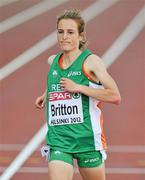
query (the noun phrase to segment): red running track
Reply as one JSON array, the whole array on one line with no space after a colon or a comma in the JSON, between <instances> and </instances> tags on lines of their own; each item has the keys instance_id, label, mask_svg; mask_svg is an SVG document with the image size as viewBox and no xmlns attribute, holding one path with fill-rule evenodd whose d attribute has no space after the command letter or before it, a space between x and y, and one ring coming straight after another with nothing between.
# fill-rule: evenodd
<instances>
[{"instance_id":1,"label":"red running track","mask_svg":"<svg viewBox=\"0 0 145 180\"><path fill-rule=\"evenodd\" d=\"M117 82L121 92L122 98L122 103L118 106L108 104L104 104L104 108L103 110L105 119L104 123L107 140L109 145L113 146L117 145L124 146L141 146L145 145L145 125L144 106L145 108L144 95L145 89L143 60L145 59L144 48L145 36L144 38L145 29L144 29L136 38L116 60L109 68L109 72ZM35 109L34 104L36 97L40 95L45 88L46 78L49 67L47 64L47 59L51 54L55 54L58 50L58 46L54 46L46 51L24 66L6 78L1 81L0 90L0 111L1 115L0 124L0 144L26 144L45 122L45 111L39 111ZM88 1L69 1L55 8L12 29L5 32L0 35L0 67L4 66L19 55L34 45L43 38L55 30L55 20L58 13L67 8L73 7L83 10L95 1L90 0ZM122 0L117 3L103 13L96 17L87 24L88 47L95 53L101 56L103 55L128 24L142 8L145 1L143 0L136 1ZM145 174L125 173L114 173L108 168L120 168L124 169L131 168L145 168L145 157L143 152L112 152L108 150L108 160L106 161L107 175L107 180L123 180L121 179L141 180L145 179ZM40 2L39 0L34 1L15 2L3 7L0 7L0 20L5 20L11 16L26 9L31 6ZM22 170L27 167L38 167L36 168L42 167L46 172L47 170L47 163L42 159L38 150L27 160L27 162L23 165ZM0 150L0 167L7 167L18 154L20 150L13 150L9 149L4 151ZM12 180L16 180L33 179L38 180L47 179L47 172L42 173L17 172L13 177ZM77 171L74 175L74 180L81 180L79 173Z\"/></svg>"}]
</instances>

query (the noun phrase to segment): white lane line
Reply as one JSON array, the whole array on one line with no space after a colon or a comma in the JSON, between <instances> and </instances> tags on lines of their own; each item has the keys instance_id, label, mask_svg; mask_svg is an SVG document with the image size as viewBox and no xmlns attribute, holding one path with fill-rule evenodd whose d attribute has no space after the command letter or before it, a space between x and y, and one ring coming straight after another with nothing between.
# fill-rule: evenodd
<instances>
[{"instance_id":1,"label":"white lane line","mask_svg":"<svg viewBox=\"0 0 145 180\"><path fill-rule=\"evenodd\" d=\"M109 174L141 174L139 175L145 174L145 169L143 168L108 168L110 167L106 168L106 173ZM23 167L16 172L18 173L36 173L34 174L43 173L48 173L48 168L44 167ZM0 172L2 173L6 168L7 167L0 167ZM74 173L78 174L79 172L77 168L75 168L74 171Z\"/></svg>"},{"instance_id":2,"label":"white lane line","mask_svg":"<svg viewBox=\"0 0 145 180\"><path fill-rule=\"evenodd\" d=\"M5 20L0 23L0 33L2 33L11 29L31 19L42 14L43 13L44 13L51 9L56 7L57 6L58 6L63 3L69 1L67 0L54 0L56 1L52 0L44 0L46 1L41 1L41 2L15 15Z\"/></svg>"},{"instance_id":3,"label":"white lane line","mask_svg":"<svg viewBox=\"0 0 145 180\"><path fill-rule=\"evenodd\" d=\"M106 66L107 67L111 65L114 61L114 60L118 58L127 47L137 36L143 29L145 26L145 5L141 10L136 16L129 24L121 35L120 35L103 56L102 59L103 59Z\"/></svg>"},{"instance_id":4,"label":"white lane line","mask_svg":"<svg viewBox=\"0 0 145 180\"><path fill-rule=\"evenodd\" d=\"M15 71L20 68L27 63L33 60L39 55L50 48L54 46L57 43L56 30L49 35L40 41L29 49L27 50L16 58L14 59L9 63L0 69L0 80L4 79L5 78ZM117 2L116 0L115 1L111 1L101 0L102 1L98 1L89 6L87 9L82 12L82 15L85 17L86 21L89 21L95 17L95 13L96 14L96 16L100 14ZM90 12L94 12L94 13L90 13Z\"/></svg>"},{"instance_id":5,"label":"white lane line","mask_svg":"<svg viewBox=\"0 0 145 180\"><path fill-rule=\"evenodd\" d=\"M18 155L10 165L4 172L5 173L0 176L0 180L9 180L18 170L26 160L27 159L30 157L33 152L37 149L40 144L44 141L47 129L47 128L46 124L42 126L40 130L36 133L28 143Z\"/></svg>"},{"instance_id":6,"label":"white lane line","mask_svg":"<svg viewBox=\"0 0 145 180\"><path fill-rule=\"evenodd\" d=\"M14 2L19 1L17 0L0 0L0 7L5 6Z\"/></svg>"},{"instance_id":7,"label":"white lane line","mask_svg":"<svg viewBox=\"0 0 145 180\"><path fill-rule=\"evenodd\" d=\"M108 146L107 152L112 153L145 153L145 146L143 145L129 145L131 146L125 145L113 145L111 146L112 145ZM27 144L0 144L0 151L21 151L26 145ZM40 147L39 146L36 150L36 151L40 151Z\"/></svg>"},{"instance_id":8,"label":"white lane line","mask_svg":"<svg viewBox=\"0 0 145 180\"><path fill-rule=\"evenodd\" d=\"M93 19L104 11L109 8L113 5L119 1L120 0L116 0L110 1L102 0L97 2L93 5L95 6L88 7L82 14L82 16L85 20L85 22L87 22L91 20L92 19Z\"/></svg>"},{"instance_id":9,"label":"white lane line","mask_svg":"<svg viewBox=\"0 0 145 180\"><path fill-rule=\"evenodd\" d=\"M57 39L56 35L56 31L52 33L51 34L34 45L34 46L27 50L16 58L6 65L0 69L0 80L4 79L5 78L9 75L14 72L18 69L22 67L24 65L31 61L36 57L49 48L50 48L56 44Z\"/></svg>"}]
</instances>

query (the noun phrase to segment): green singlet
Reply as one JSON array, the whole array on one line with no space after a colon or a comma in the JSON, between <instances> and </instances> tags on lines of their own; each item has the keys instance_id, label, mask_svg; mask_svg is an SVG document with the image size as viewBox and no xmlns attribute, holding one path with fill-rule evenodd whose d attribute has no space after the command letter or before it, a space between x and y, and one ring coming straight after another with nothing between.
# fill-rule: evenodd
<instances>
[{"instance_id":1,"label":"green singlet","mask_svg":"<svg viewBox=\"0 0 145 180\"><path fill-rule=\"evenodd\" d=\"M77 59L67 68L63 70L60 66L59 61L63 53L60 53L55 57L48 74L47 84L46 111L47 117L48 131L46 137L46 141L48 145L49 145L51 149L60 151L68 153L77 153L102 150L106 148L106 143L103 130L103 118L101 110L99 107L100 101L80 93L72 93L62 90L60 86L60 79L63 77L68 78L79 84L91 87L98 89L103 88L102 85L96 83L91 81L85 74L82 67L85 60L88 56L92 54L88 49L84 49L81 53Z\"/></svg>"}]
</instances>

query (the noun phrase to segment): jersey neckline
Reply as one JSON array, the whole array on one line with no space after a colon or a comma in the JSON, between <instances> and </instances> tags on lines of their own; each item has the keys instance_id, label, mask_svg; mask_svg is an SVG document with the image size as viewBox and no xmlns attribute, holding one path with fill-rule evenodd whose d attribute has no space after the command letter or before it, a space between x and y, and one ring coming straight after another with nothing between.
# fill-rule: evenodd
<instances>
[{"instance_id":1,"label":"jersey neckline","mask_svg":"<svg viewBox=\"0 0 145 180\"><path fill-rule=\"evenodd\" d=\"M63 59L63 52L61 52L58 58L58 62L57 60L58 66L59 66L61 70L65 71L69 70L73 65L74 67L74 63L75 65L77 61L83 56L86 51L88 51L88 49L84 49L80 54L72 63L69 67L65 68L64 69L62 65Z\"/></svg>"}]
</instances>

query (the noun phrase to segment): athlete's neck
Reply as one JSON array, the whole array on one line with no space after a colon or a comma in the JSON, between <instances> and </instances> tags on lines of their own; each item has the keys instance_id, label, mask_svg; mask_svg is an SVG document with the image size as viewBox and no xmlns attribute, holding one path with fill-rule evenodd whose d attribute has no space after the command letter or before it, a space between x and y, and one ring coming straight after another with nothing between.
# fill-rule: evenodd
<instances>
[{"instance_id":1,"label":"athlete's neck","mask_svg":"<svg viewBox=\"0 0 145 180\"><path fill-rule=\"evenodd\" d=\"M64 51L63 58L63 64L67 65L65 66L72 64L73 62L73 60L74 62L81 53L81 50L79 49L77 49L73 51L66 51L68 52Z\"/></svg>"}]
</instances>

